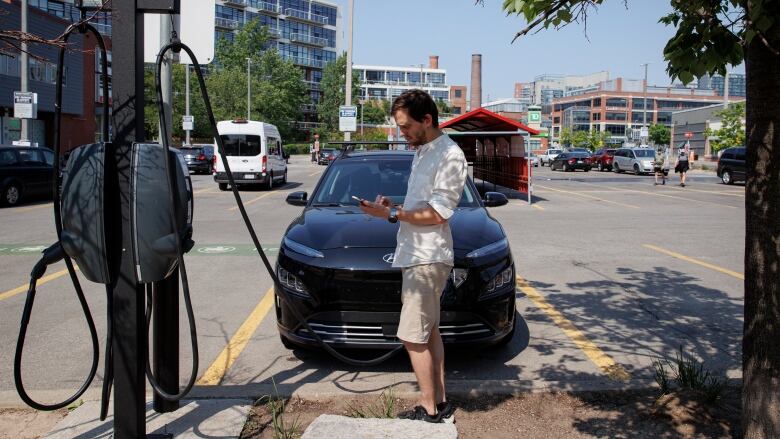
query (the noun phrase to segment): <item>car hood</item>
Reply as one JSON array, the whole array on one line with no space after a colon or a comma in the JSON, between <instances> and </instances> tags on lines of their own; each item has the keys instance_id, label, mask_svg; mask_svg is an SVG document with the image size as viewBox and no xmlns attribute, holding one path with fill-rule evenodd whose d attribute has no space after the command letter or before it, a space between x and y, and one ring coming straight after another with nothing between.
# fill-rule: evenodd
<instances>
[{"instance_id":1,"label":"car hood","mask_svg":"<svg viewBox=\"0 0 780 439\"><path fill-rule=\"evenodd\" d=\"M293 241L314 249L323 250L342 248L395 248L397 243L396 238L399 225L390 223L386 220L366 215L359 208L351 206L341 207L309 207L289 226L285 236ZM503 230L497 221L489 215L483 207L477 208L458 208L450 220L450 226L453 234L454 248L462 250L473 250L497 241L505 237Z\"/></svg>"}]
</instances>

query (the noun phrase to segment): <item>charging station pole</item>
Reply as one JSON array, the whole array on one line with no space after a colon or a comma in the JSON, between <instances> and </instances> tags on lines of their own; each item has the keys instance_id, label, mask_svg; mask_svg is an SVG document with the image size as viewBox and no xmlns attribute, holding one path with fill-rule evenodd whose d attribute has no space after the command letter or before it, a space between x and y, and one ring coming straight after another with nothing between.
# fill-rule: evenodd
<instances>
[{"instance_id":1,"label":"charging station pole","mask_svg":"<svg viewBox=\"0 0 780 439\"><path fill-rule=\"evenodd\" d=\"M114 439L134 439L146 437L145 424L145 361L148 352L144 308L144 287L138 282L132 255L132 215L130 170L132 143L145 141L144 122L144 23L143 16L144 12L179 13L179 0L117 0L112 3L113 65L113 142L114 172L106 174L116 176L107 190L106 199L114 201L114 205L107 207L107 216L111 215L109 239L109 268L111 272L114 322L113 335L114 405Z\"/></svg>"}]
</instances>

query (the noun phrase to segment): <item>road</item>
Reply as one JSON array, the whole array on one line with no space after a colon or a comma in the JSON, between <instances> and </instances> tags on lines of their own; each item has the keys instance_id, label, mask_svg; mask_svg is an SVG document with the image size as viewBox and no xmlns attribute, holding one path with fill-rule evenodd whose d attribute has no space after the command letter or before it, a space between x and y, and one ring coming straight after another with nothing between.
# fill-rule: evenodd
<instances>
[{"instance_id":1,"label":"road","mask_svg":"<svg viewBox=\"0 0 780 439\"><path fill-rule=\"evenodd\" d=\"M674 178L666 186L653 186L653 177L595 172L555 173L546 168L534 168L534 204L515 197L505 206L490 209L491 214L501 222L509 238L518 274L517 309L522 319L515 337L508 347L475 352L447 351L448 386L454 391L512 392L533 389L598 389L625 386L645 386L653 382L653 360L672 357L680 348L705 361L709 369L733 378L740 377L743 292L744 220L744 186L723 186L712 173L690 174L687 188L678 187ZM284 349L279 340L272 308L271 282L252 246L230 192L220 192L210 176L193 176L195 196L194 248L186 258L196 316L200 354L199 385L192 391L195 396L258 396L272 392L274 384L280 393L307 395L374 392L391 385L411 390L414 377L404 354L373 368L357 368L341 364L320 352ZM26 382L36 397L50 400L66 396L80 384L89 367L90 347L87 329L63 263L50 267L39 288L24 359ZM28 276L41 248L55 241L50 201L0 210L0 405L21 405L13 387L12 361ZM304 157L292 157L287 185L271 190L241 190L241 195L262 242L273 260L285 228L302 210L283 201L287 194L300 190L311 191L325 168L308 162ZM104 288L81 279L102 341L106 323ZM190 354L187 323L181 307L181 382L189 376ZM86 398L99 398L100 373Z\"/></svg>"}]
</instances>

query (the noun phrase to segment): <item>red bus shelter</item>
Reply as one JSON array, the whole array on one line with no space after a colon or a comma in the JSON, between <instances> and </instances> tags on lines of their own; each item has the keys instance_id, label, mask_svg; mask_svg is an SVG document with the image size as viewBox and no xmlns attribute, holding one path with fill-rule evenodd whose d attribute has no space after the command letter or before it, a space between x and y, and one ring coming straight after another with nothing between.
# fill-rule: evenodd
<instances>
[{"instance_id":1,"label":"red bus shelter","mask_svg":"<svg viewBox=\"0 0 780 439\"><path fill-rule=\"evenodd\" d=\"M482 108L472 111L440 124L440 128L444 130L463 150L468 162L473 165L473 176L478 179L529 194L529 184L531 180L531 168L526 157L527 153L527 138L531 135L539 134L538 130L529 127L515 120L509 119Z\"/></svg>"}]
</instances>

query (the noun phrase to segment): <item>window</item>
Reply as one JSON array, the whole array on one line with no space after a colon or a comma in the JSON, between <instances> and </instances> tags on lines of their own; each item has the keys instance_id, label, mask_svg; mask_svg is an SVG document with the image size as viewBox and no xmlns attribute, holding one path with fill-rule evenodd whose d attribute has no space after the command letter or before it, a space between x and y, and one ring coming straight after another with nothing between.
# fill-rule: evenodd
<instances>
[{"instance_id":1,"label":"window","mask_svg":"<svg viewBox=\"0 0 780 439\"><path fill-rule=\"evenodd\" d=\"M460 89L455 89L454 92L454 97L457 98L461 98L462 96L462 90Z\"/></svg>"},{"instance_id":2,"label":"window","mask_svg":"<svg viewBox=\"0 0 780 439\"><path fill-rule=\"evenodd\" d=\"M627 105L627 99L623 98L608 98L606 101L606 106L608 107L612 107L625 108Z\"/></svg>"},{"instance_id":3,"label":"window","mask_svg":"<svg viewBox=\"0 0 780 439\"><path fill-rule=\"evenodd\" d=\"M746 160L746 149L744 148L738 148L736 151L736 160Z\"/></svg>"},{"instance_id":4,"label":"window","mask_svg":"<svg viewBox=\"0 0 780 439\"><path fill-rule=\"evenodd\" d=\"M601 98L594 98L592 101L592 107L601 107Z\"/></svg>"},{"instance_id":5,"label":"window","mask_svg":"<svg viewBox=\"0 0 780 439\"><path fill-rule=\"evenodd\" d=\"M0 153L0 166L8 166L16 164L17 162L16 154L10 150L2 150Z\"/></svg>"},{"instance_id":6,"label":"window","mask_svg":"<svg viewBox=\"0 0 780 439\"><path fill-rule=\"evenodd\" d=\"M25 164L36 165L44 163L45 161L43 156L39 150L24 149L20 149L18 152L22 163Z\"/></svg>"},{"instance_id":7,"label":"window","mask_svg":"<svg viewBox=\"0 0 780 439\"><path fill-rule=\"evenodd\" d=\"M53 165L54 157L54 156L53 152L45 150L42 150L45 162L50 165Z\"/></svg>"},{"instance_id":8,"label":"window","mask_svg":"<svg viewBox=\"0 0 780 439\"><path fill-rule=\"evenodd\" d=\"M384 72L380 71L368 70L366 72L366 80L372 82L382 82L384 79Z\"/></svg>"},{"instance_id":9,"label":"window","mask_svg":"<svg viewBox=\"0 0 780 439\"><path fill-rule=\"evenodd\" d=\"M592 120L595 121L599 121L601 118L601 113L593 113L592 116Z\"/></svg>"},{"instance_id":10,"label":"window","mask_svg":"<svg viewBox=\"0 0 780 439\"><path fill-rule=\"evenodd\" d=\"M256 156L261 154L261 140L260 136L250 135L222 135L223 142L224 146L225 154L229 156Z\"/></svg>"},{"instance_id":11,"label":"window","mask_svg":"<svg viewBox=\"0 0 780 439\"><path fill-rule=\"evenodd\" d=\"M605 125L605 131L606 131L612 134L610 135L617 136L624 136L626 128L625 125L614 125L609 124Z\"/></svg>"},{"instance_id":12,"label":"window","mask_svg":"<svg viewBox=\"0 0 780 439\"><path fill-rule=\"evenodd\" d=\"M388 72L387 73L387 80L390 82L405 82L406 80L405 76L405 72L399 71L390 71Z\"/></svg>"},{"instance_id":13,"label":"window","mask_svg":"<svg viewBox=\"0 0 780 439\"><path fill-rule=\"evenodd\" d=\"M277 139L273 137L269 137L266 139L266 143L268 154L269 155L278 155L280 154L279 149L280 141Z\"/></svg>"},{"instance_id":14,"label":"window","mask_svg":"<svg viewBox=\"0 0 780 439\"><path fill-rule=\"evenodd\" d=\"M736 155L734 150L730 150L731 149L724 151L724 152L721 157L721 159L725 159L727 160L731 159L735 159Z\"/></svg>"},{"instance_id":15,"label":"window","mask_svg":"<svg viewBox=\"0 0 780 439\"><path fill-rule=\"evenodd\" d=\"M625 121L626 119L626 114L622 112L607 112L606 115L605 120L612 121Z\"/></svg>"},{"instance_id":16,"label":"window","mask_svg":"<svg viewBox=\"0 0 780 439\"><path fill-rule=\"evenodd\" d=\"M644 123L644 114L646 114L647 120L646 118L647 123L652 123L653 119L653 117L652 113L642 112L632 112L632 123L636 124L640 124Z\"/></svg>"}]
</instances>

